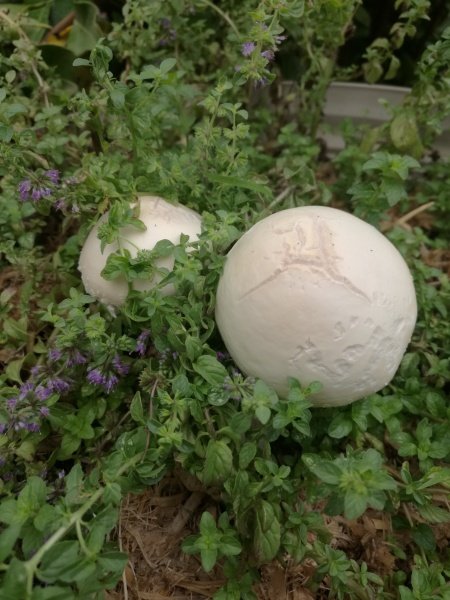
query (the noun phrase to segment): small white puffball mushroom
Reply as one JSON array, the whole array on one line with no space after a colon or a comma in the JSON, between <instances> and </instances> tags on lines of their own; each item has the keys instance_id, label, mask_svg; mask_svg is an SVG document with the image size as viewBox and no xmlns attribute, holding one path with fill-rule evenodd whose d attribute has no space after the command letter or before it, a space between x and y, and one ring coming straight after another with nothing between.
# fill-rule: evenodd
<instances>
[{"instance_id":1,"label":"small white puffball mushroom","mask_svg":"<svg viewBox=\"0 0 450 600\"><path fill-rule=\"evenodd\" d=\"M138 217L146 226L146 230L142 231L132 226L126 226L120 229L120 237L121 247L128 250L132 256L136 256L138 250L152 250L159 240L168 240L175 244L179 244L181 234L187 235L191 241L195 241L201 232L201 217L194 211L182 205L169 203L160 197L141 195L138 200L139 206L139 213ZM97 236L99 226L107 221L109 213L105 213L99 220L90 232L81 251L78 267L81 273L82 280L86 291L104 304L118 306L124 303L128 292L128 285L124 278L119 277L112 280L107 280L102 277L101 273L106 264L108 256L118 250L118 243L106 244L102 254L101 243ZM151 290L161 279L161 275L156 275L150 280L135 280L132 285L134 289L141 291ZM155 266L172 270L174 263L174 257L170 256L159 258L155 262ZM161 289L163 294L168 295L174 293L174 288L171 284Z\"/></svg>"},{"instance_id":2,"label":"small white puffball mushroom","mask_svg":"<svg viewBox=\"0 0 450 600\"><path fill-rule=\"evenodd\" d=\"M317 406L332 406L345 405L383 388L393 378L412 335L417 315L416 297L411 275L401 255L388 239L371 225L343 211L326 207L308 206L281 211L262 220L245 233L228 254L217 292L216 321L223 340L233 360L245 374L262 379L282 396L288 392L288 377L295 377L304 385L318 380L322 385L322 390L310 398Z\"/></svg>"}]
</instances>

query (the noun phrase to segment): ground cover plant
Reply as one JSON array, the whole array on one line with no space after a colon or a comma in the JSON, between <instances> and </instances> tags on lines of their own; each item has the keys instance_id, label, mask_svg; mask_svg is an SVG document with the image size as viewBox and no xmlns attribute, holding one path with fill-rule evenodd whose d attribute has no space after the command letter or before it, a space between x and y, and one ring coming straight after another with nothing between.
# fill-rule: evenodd
<instances>
[{"instance_id":1,"label":"ground cover plant","mask_svg":"<svg viewBox=\"0 0 450 600\"><path fill-rule=\"evenodd\" d=\"M131 0L96 4L87 0L32 0L0 5L0 229L0 363L0 599L5 600L61 600L191 598L213 597L218 600L290 597L295 598L434 600L450 598L450 392L449 172L447 159L432 149L450 109L450 31L445 1L395 0L379 25L376 6L356 0L223 0ZM227 354L214 322L215 293L228 248L259 219L281 209L311 204L333 206L352 212L382 230L401 252L413 273L420 313L413 338L395 379L380 392L344 408L313 409L309 398L320 383L292 380L289 395L281 399L262 381L243 376ZM129 283L154 276L156 258L174 252L175 266L150 293L130 292L124 305L112 311L84 292L77 266L81 247L91 227L107 209L110 215L98 232L104 246L120 239L121 226L142 227L133 205L138 193L150 193L186 205L202 215L203 231L196 243L161 244L132 258L120 251L107 262L104 278L125 277ZM412 89L387 123L371 128L342 123L345 149L333 156L323 142L322 105L331 79L402 82ZM168 562L157 556L140 567L136 557L146 551L139 532L150 521L148 505L170 509L161 524ZM169 282L176 291L171 297L160 292ZM170 563L185 571L170 579Z\"/></svg>"}]
</instances>

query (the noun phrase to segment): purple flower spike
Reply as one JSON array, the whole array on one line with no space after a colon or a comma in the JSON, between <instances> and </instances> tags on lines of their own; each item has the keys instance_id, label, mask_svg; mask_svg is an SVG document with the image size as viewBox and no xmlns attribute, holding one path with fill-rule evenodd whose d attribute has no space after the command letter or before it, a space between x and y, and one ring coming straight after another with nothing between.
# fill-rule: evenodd
<instances>
[{"instance_id":1,"label":"purple flower spike","mask_svg":"<svg viewBox=\"0 0 450 600\"><path fill-rule=\"evenodd\" d=\"M64 199L62 197L55 202L55 208L58 210L62 210L66 208L66 203Z\"/></svg>"},{"instance_id":2,"label":"purple flower spike","mask_svg":"<svg viewBox=\"0 0 450 600\"><path fill-rule=\"evenodd\" d=\"M112 361L112 366L113 364L114 369L118 374L123 376L128 374L129 370L129 365L123 363L119 355L115 355Z\"/></svg>"},{"instance_id":3,"label":"purple flower spike","mask_svg":"<svg viewBox=\"0 0 450 600\"><path fill-rule=\"evenodd\" d=\"M25 423L25 429L30 432L34 432L35 433L40 431L40 427L38 423L32 422L28 423Z\"/></svg>"},{"instance_id":4,"label":"purple flower spike","mask_svg":"<svg viewBox=\"0 0 450 600\"><path fill-rule=\"evenodd\" d=\"M30 373L33 378L38 376L39 373L41 369L41 367L40 365L36 365L31 368Z\"/></svg>"},{"instance_id":5,"label":"purple flower spike","mask_svg":"<svg viewBox=\"0 0 450 600\"><path fill-rule=\"evenodd\" d=\"M85 357L77 350L75 350L71 352L67 361L67 366L72 367L70 366L86 364L87 360L86 357Z\"/></svg>"},{"instance_id":6,"label":"purple flower spike","mask_svg":"<svg viewBox=\"0 0 450 600\"><path fill-rule=\"evenodd\" d=\"M38 400L42 402L46 400L51 396L52 392L49 388L48 388L44 386L40 385L35 389L35 394L38 399Z\"/></svg>"},{"instance_id":7,"label":"purple flower spike","mask_svg":"<svg viewBox=\"0 0 450 600\"><path fill-rule=\"evenodd\" d=\"M136 352L141 356L145 355L146 347L146 342L150 334L151 333L147 330L143 330L139 336L138 335L136 346Z\"/></svg>"},{"instance_id":8,"label":"purple flower spike","mask_svg":"<svg viewBox=\"0 0 450 600\"><path fill-rule=\"evenodd\" d=\"M269 49L262 52L261 51L261 56L270 62L274 60L275 54L273 50L271 49Z\"/></svg>"},{"instance_id":9,"label":"purple flower spike","mask_svg":"<svg viewBox=\"0 0 450 600\"><path fill-rule=\"evenodd\" d=\"M24 400L28 394L32 391L34 387L32 383L28 381L23 384L20 388L19 393L19 400Z\"/></svg>"},{"instance_id":10,"label":"purple flower spike","mask_svg":"<svg viewBox=\"0 0 450 600\"><path fill-rule=\"evenodd\" d=\"M107 392L109 393L112 391L119 381L117 376L113 374L109 375L106 381L104 386Z\"/></svg>"},{"instance_id":11,"label":"purple flower spike","mask_svg":"<svg viewBox=\"0 0 450 600\"><path fill-rule=\"evenodd\" d=\"M6 403L8 410L13 411L17 405L18 399L17 397L14 397L7 400Z\"/></svg>"},{"instance_id":12,"label":"purple flower spike","mask_svg":"<svg viewBox=\"0 0 450 600\"><path fill-rule=\"evenodd\" d=\"M51 379L47 382L47 383L50 390L57 393L62 394L68 391L70 387L69 383L63 379L58 377L55 378Z\"/></svg>"},{"instance_id":13,"label":"purple flower spike","mask_svg":"<svg viewBox=\"0 0 450 600\"><path fill-rule=\"evenodd\" d=\"M39 411L41 416L46 417L48 417L50 413L50 411L48 407L46 406L42 406Z\"/></svg>"},{"instance_id":14,"label":"purple flower spike","mask_svg":"<svg viewBox=\"0 0 450 600\"><path fill-rule=\"evenodd\" d=\"M87 381L92 384L95 385L104 385L106 382L106 378L104 374L97 368L95 368L88 372L87 377Z\"/></svg>"},{"instance_id":15,"label":"purple flower spike","mask_svg":"<svg viewBox=\"0 0 450 600\"><path fill-rule=\"evenodd\" d=\"M48 355L49 359L53 362L58 360L62 357L62 353L60 349L54 348L53 348L49 350Z\"/></svg>"},{"instance_id":16,"label":"purple flower spike","mask_svg":"<svg viewBox=\"0 0 450 600\"><path fill-rule=\"evenodd\" d=\"M242 45L241 49L242 55L246 57L250 56L255 49L256 47L255 43L251 42L246 42Z\"/></svg>"},{"instance_id":17,"label":"purple flower spike","mask_svg":"<svg viewBox=\"0 0 450 600\"><path fill-rule=\"evenodd\" d=\"M42 196L41 189L39 188L34 188L32 191L31 195L31 199L36 202L40 200Z\"/></svg>"},{"instance_id":18,"label":"purple flower spike","mask_svg":"<svg viewBox=\"0 0 450 600\"><path fill-rule=\"evenodd\" d=\"M29 179L25 179L19 183L18 188L19 194L22 201L26 201L29 197L29 193L32 187L31 182Z\"/></svg>"},{"instance_id":19,"label":"purple flower spike","mask_svg":"<svg viewBox=\"0 0 450 600\"><path fill-rule=\"evenodd\" d=\"M58 184L60 175L59 170L55 169L52 169L45 172L46 177L54 184Z\"/></svg>"}]
</instances>

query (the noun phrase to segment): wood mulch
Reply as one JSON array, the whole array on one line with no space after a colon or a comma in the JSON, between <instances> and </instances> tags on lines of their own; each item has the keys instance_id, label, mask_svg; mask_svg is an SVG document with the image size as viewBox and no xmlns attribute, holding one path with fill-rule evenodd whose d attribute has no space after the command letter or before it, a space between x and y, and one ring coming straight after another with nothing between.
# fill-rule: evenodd
<instances>
[{"instance_id":1,"label":"wood mulch","mask_svg":"<svg viewBox=\"0 0 450 600\"><path fill-rule=\"evenodd\" d=\"M116 589L106 594L106 600L204 600L212 597L225 581L219 565L209 575L202 571L199 557L185 555L181 550L181 542L187 536L197 532L200 516L204 510L209 510L213 515L217 516L217 504L204 493L188 491L178 479L172 476L142 494L128 496L123 503L120 520L116 533L120 548L129 555L129 561L121 582ZM347 556L361 563L365 560L369 569L383 578L403 566L395 551L395 547L400 547L406 552L410 543L409 534L394 534L388 514L369 510L358 520L350 521L342 517L323 517L332 537L331 546L346 552ZM330 595L326 577L315 594L308 590L309 584L316 571L317 565L308 559L296 565L287 555L282 562L274 561L260 570L261 577L254 590L259 600L326 600ZM450 539L450 526L439 525L439 535L446 540L439 540L439 545L448 544Z\"/></svg>"}]
</instances>

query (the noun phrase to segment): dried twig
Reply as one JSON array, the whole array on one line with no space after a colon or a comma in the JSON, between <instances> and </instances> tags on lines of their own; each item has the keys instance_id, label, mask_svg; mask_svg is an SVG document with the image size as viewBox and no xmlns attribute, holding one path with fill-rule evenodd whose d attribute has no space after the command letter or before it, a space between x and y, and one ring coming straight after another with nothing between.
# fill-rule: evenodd
<instances>
[{"instance_id":1,"label":"dried twig","mask_svg":"<svg viewBox=\"0 0 450 600\"><path fill-rule=\"evenodd\" d=\"M177 535L181 533L187 522L189 520L196 509L200 504L204 496L203 492L196 491L192 493L183 505L181 506L179 511L167 530L170 535Z\"/></svg>"}]
</instances>

